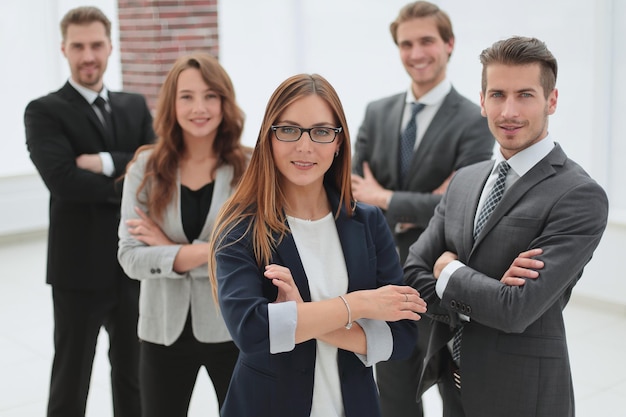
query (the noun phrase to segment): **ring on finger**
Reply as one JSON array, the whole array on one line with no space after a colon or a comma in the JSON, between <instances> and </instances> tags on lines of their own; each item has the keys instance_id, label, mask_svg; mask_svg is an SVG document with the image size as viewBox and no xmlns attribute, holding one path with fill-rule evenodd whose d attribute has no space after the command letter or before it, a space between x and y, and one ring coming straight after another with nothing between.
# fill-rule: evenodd
<instances>
[{"instance_id":1,"label":"ring on finger","mask_svg":"<svg viewBox=\"0 0 626 417\"><path fill-rule=\"evenodd\" d=\"M405 292L404 296L405 294L405 302L408 302L409 301L408 296Z\"/></svg>"}]
</instances>

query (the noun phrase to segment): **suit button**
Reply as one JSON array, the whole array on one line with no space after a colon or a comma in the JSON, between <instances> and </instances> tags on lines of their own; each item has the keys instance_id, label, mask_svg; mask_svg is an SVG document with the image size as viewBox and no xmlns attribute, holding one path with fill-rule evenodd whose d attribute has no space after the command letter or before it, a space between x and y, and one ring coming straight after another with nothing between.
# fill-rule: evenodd
<instances>
[{"instance_id":1,"label":"suit button","mask_svg":"<svg viewBox=\"0 0 626 417\"><path fill-rule=\"evenodd\" d=\"M153 268L151 268L150 271L150 273L155 274L156 272L157 271Z\"/></svg>"},{"instance_id":2,"label":"suit button","mask_svg":"<svg viewBox=\"0 0 626 417\"><path fill-rule=\"evenodd\" d=\"M455 300L451 300L450 305L452 309L456 309L457 307L457 302Z\"/></svg>"},{"instance_id":3,"label":"suit button","mask_svg":"<svg viewBox=\"0 0 626 417\"><path fill-rule=\"evenodd\" d=\"M160 268L157 268L156 271L156 273L160 274L161 272Z\"/></svg>"},{"instance_id":4,"label":"suit button","mask_svg":"<svg viewBox=\"0 0 626 417\"><path fill-rule=\"evenodd\" d=\"M472 309L471 308L470 306L467 306L466 311L468 315L471 314Z\"/></svg>"}]
</instances>

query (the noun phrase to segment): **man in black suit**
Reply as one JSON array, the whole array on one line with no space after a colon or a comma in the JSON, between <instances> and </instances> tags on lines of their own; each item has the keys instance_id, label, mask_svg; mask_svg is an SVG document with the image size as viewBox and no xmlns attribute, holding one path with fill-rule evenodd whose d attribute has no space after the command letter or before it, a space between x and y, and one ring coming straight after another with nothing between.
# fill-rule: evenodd
<instances>
[{"instance_id":1,"label":"man in black suit","mask_svg":"<svg viewBox=\"0 0 626 417\"><path fill-rule=\"evenodd\" d=\"M353 193L357 200L376 205L384 210L389 224L393 231L402 263L406 260L409 246L416 241L428 224L452 174L460 168L492 157L494 142L486 121L481 115L479 106L459 94L453 87L446 75L447 66L455 41L451 22L447 14L430 2L418 1L404 6L390 28L393 39L398 47L402 62L411 79L411 85L407 91L369 103L357 137L353 162ZM430 332L431 320L424 317L418 322L419 336L412 357L405 361L380 362L376 367L383 417L414 417L423 415L420 395L416 394ZM440 370L434 366L428 370L423 388L428 388L437 380ZM440 391L445 400L446 393L440 385ZM404 140L408 144L403 152ZM417 114L411 111L417 106Z\"/></svg>"},{"instance_id":2,"label":"man in black suit","mask_svg":"<svg viewBox=\"0 0 626 417\"><path fill-rule=\"evenodd\" d=\"M53 363L47 415L67 417L84 416L98 333L103 325L109 335L113 409L116 417L136 417L140 415L138 376L138 341L136 330L138 311L138 283L125 276L117 261L117 235L122 187L118 179L138 147L153 140L152 119L144 98L136 94L110 92L103 86L103 77L112 48L110 36L111 23L99 9L92 7L79 7L68 12L61 21L62 51L70 66L71 77L61 89L29 103L25 111L26 142L32 160L50 192L47 281L52 286L55 354Z\"/></svg>"}]
</instances>

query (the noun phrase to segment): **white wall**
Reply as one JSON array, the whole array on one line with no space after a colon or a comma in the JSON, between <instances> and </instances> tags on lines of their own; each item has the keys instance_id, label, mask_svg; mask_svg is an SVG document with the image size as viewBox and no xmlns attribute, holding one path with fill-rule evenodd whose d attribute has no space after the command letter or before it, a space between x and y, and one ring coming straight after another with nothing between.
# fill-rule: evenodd
<instances>
[{"instance_id":1,"label":"white wall","mask_svg":"<svg viewBox=\"0 0 626 417\"><path fill-rule=\"evenodd\" d=\"M620 162L626 151L626 144L618 135L618 124L626 109L626 81L617 75L626 71L626 59L623 46L626 40L626 29L617 23L626 21L626 3L619 0L548 1L530 0L516 3L498 0L434 1L451 15L456 37L456 47L450 62L448 74L459 91L478 103L481 67L478 58L481 51L497 40L515 35L533 36L544 40L559 61L559 107L550 122L550 131L571 157L585 167L608 191L611 203L611 221L602 242L575 292L593 298L623 305L626 284L619 274L619 250L626 245L626 188L622 185L626 176ZM363 118L366 102L407 88L408 82L387 27L406 0L269 0L265 2L240 0L220 2L220 46L221 59L234 81L240 103L248 115L243 139L251 145L255 142L266 102L276 86L288 76L300 72L317 72L328 78L340 94L347 114L350 131L353 139Z\"/></svg>"},{"instance_id":2,"label":"white wall","mask_svg":"<svg viewBox=\"0 0 626 417\"><path fill-rule=\"evenodd\" d=\"M618 252L626 242L626 187L622 186L626 175L621 167L621 156L626 153L626 143L619 137L621 116L626 113L626 80L619 76L626 71L626 28L617 23L626 21L626 3L621 0L527 0L521 3L496 0L434 0L451 15L456 36L456 46L449 67L449 75L458 90L478 103L480 84L479 53L495 41L513 35L535 36L545 41L559 61L559 107L550 122L550 131L571 157L583 165L608 191L611 203L611 222L603 240L576 291L589 296L623 305L626 283L619 275ZM344 104L351 134L355 137L368 101L406 89L409 83L387 27L407 0L219 0L220 58L235 83L239 103L247 114L244 142L254 144L268 98L277 85L290 75L301 72L316 72L326 77L338 91ZM24 0L0 2L0 52L4 65L0 65L0 81L4 100L0 100L3 134L0 140L0 235L46 226L46 193L28 157L24 143L23 110L29 100L58 88L68 77L67 64L60 52L59 20L67 9L84 3L77 0ZM114 20L114 52L104 81L114 90L121 85L117 24ZM116 0L93 0L89 3L101 7L111 18L116 16Z\"/></svg>"}]
</instances>

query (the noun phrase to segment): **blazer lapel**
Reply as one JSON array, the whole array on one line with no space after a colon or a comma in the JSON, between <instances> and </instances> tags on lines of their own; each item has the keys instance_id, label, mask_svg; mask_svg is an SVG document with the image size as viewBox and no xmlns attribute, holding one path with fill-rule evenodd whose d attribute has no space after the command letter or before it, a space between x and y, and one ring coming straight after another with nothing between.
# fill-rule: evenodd
<instances>
[{"instance_id":1,"label":"blazer lapel","mask_svg":"<svg viewBox=\"0 0 626 417\"><path fill-rule=\"evenodd\" d=\"M481 163L483 166L480 173L475 175L465 175L466 184L461 185L461 189L466 190L467 194L466 200L467 205L464 210L464 230L462 231L464 244L463 247L467 249L466 253L470 255L475 245L473 236L474 224L478 203L485 184L493 168L495 161L491 160ZM481 181L476 181L479 177ZM467 258L460 258L463 259L469 259Z\"/></svg>"},{"instance_id":2,"label":"blazer lapel","mask_svg":"<svg viewBox=\"0 0 626 417\"><path fill-rule=\"evenodd\" d=\"M219 211L227 198L230 196L232 188L230 183L232 179L234 171L232 165L223 165L216 170L214 184L213 195L211 201L211 205L200 235L203 240L208 240L212 231L215 221Z\"/></svg>"},{"instance_id":3,"label":"blazer lapel","mask_svg":"<svg viewBox=\"0 0 626 417\"><path fill-rule=\"evenodd\" d=\"M67 82L60 90L61 95L79 111L85 114L85 115L90 122L99 133L103 147L103 149L109 149L109 146L107 138L107 133L90 103L88 103L82 95Z\"/></svg>"},{"instance_id":4,"label":"blazer lapel","mask_svg":"<svg viewBox=\"0 0 626 417\"><path fill-rule=\"evenodd\" d=\"M121 127L117 116L118 116L124 112L124 109L118 106L117 96L116 93L109 91L108 97L109 99L109 103L111 110L111 117L113 124L112 129L113 137L111 138L116 144L117 138L121 138L119 131Z\"/></svg>"},{"instance_id":5,"label":"blazer lapel","mask_svg":"<svg viewBox=\"0 0 626 417\"><path fill-rule=\"evenodd\" d=\"M311 301L310 288L309 290L308 280L305 272L292 234L288 233L282 240L276 249L275 256L275 262L288 268L289 269L302 297L303 301Z\"/></svg>"},{"instance_id":6,"label":"blazer lapel","mask_svg":"<svg viewBox=\"0 0 626 417\"><path fill-rule=\"evenodd\" d=\"M479 243L495 226L504 215L534 186L545 179L555 174L554 164L562 164L566 156L558 144L552 151L512 185L504 194L501 200L487 221L481 233L476 240L475 244Z\"/></svg>"},{"instance_id":7,"label":"blazer lapel","mask_svg":"<svg viewBox=\"0 0 626 417\"><path fill-rule=\"evenodd\" d=\"M364 227L361 223L354 221L349 221L343 210L341 214L336 221L336 225L339 238L341 243L347 271L350 278L348 281L348 291L352 291L362 289L358 284L359 278L367 276L367 259L364 259L367 255L366 239Z\"/></svg>"},{"instance_id":8,"label":"blazer lapel","mask_svg":"<svg viewBox=\"0 0 626 417\"><path fill-rule=\"evenodd\" d=\"M414 171L420 166L424 157L430 153L430 149L434 144L436 140L440 137L440 132L449 122L452 118L458 106L459 95L453 87L441 105L423 136L419 144L412 161L409 173L411 177L414 175Z\"/></svg>"},{"instance_id":9,"label":"blazer lapel","mask_svg":"<svg viewBox=\"0 0 626 417\"><path fill-rule=\"evenodd\" d=\"M399 188L401 184L399 172L399 147L401 138L402 122L402 117L406 100L406 94L399 94L396 99L388 108L383 127L384 137L387 137L387 146L383 147L387 151L387 156L380 159L388 161L390 174L393 184Z\"/></svg>"}]
</instances>

